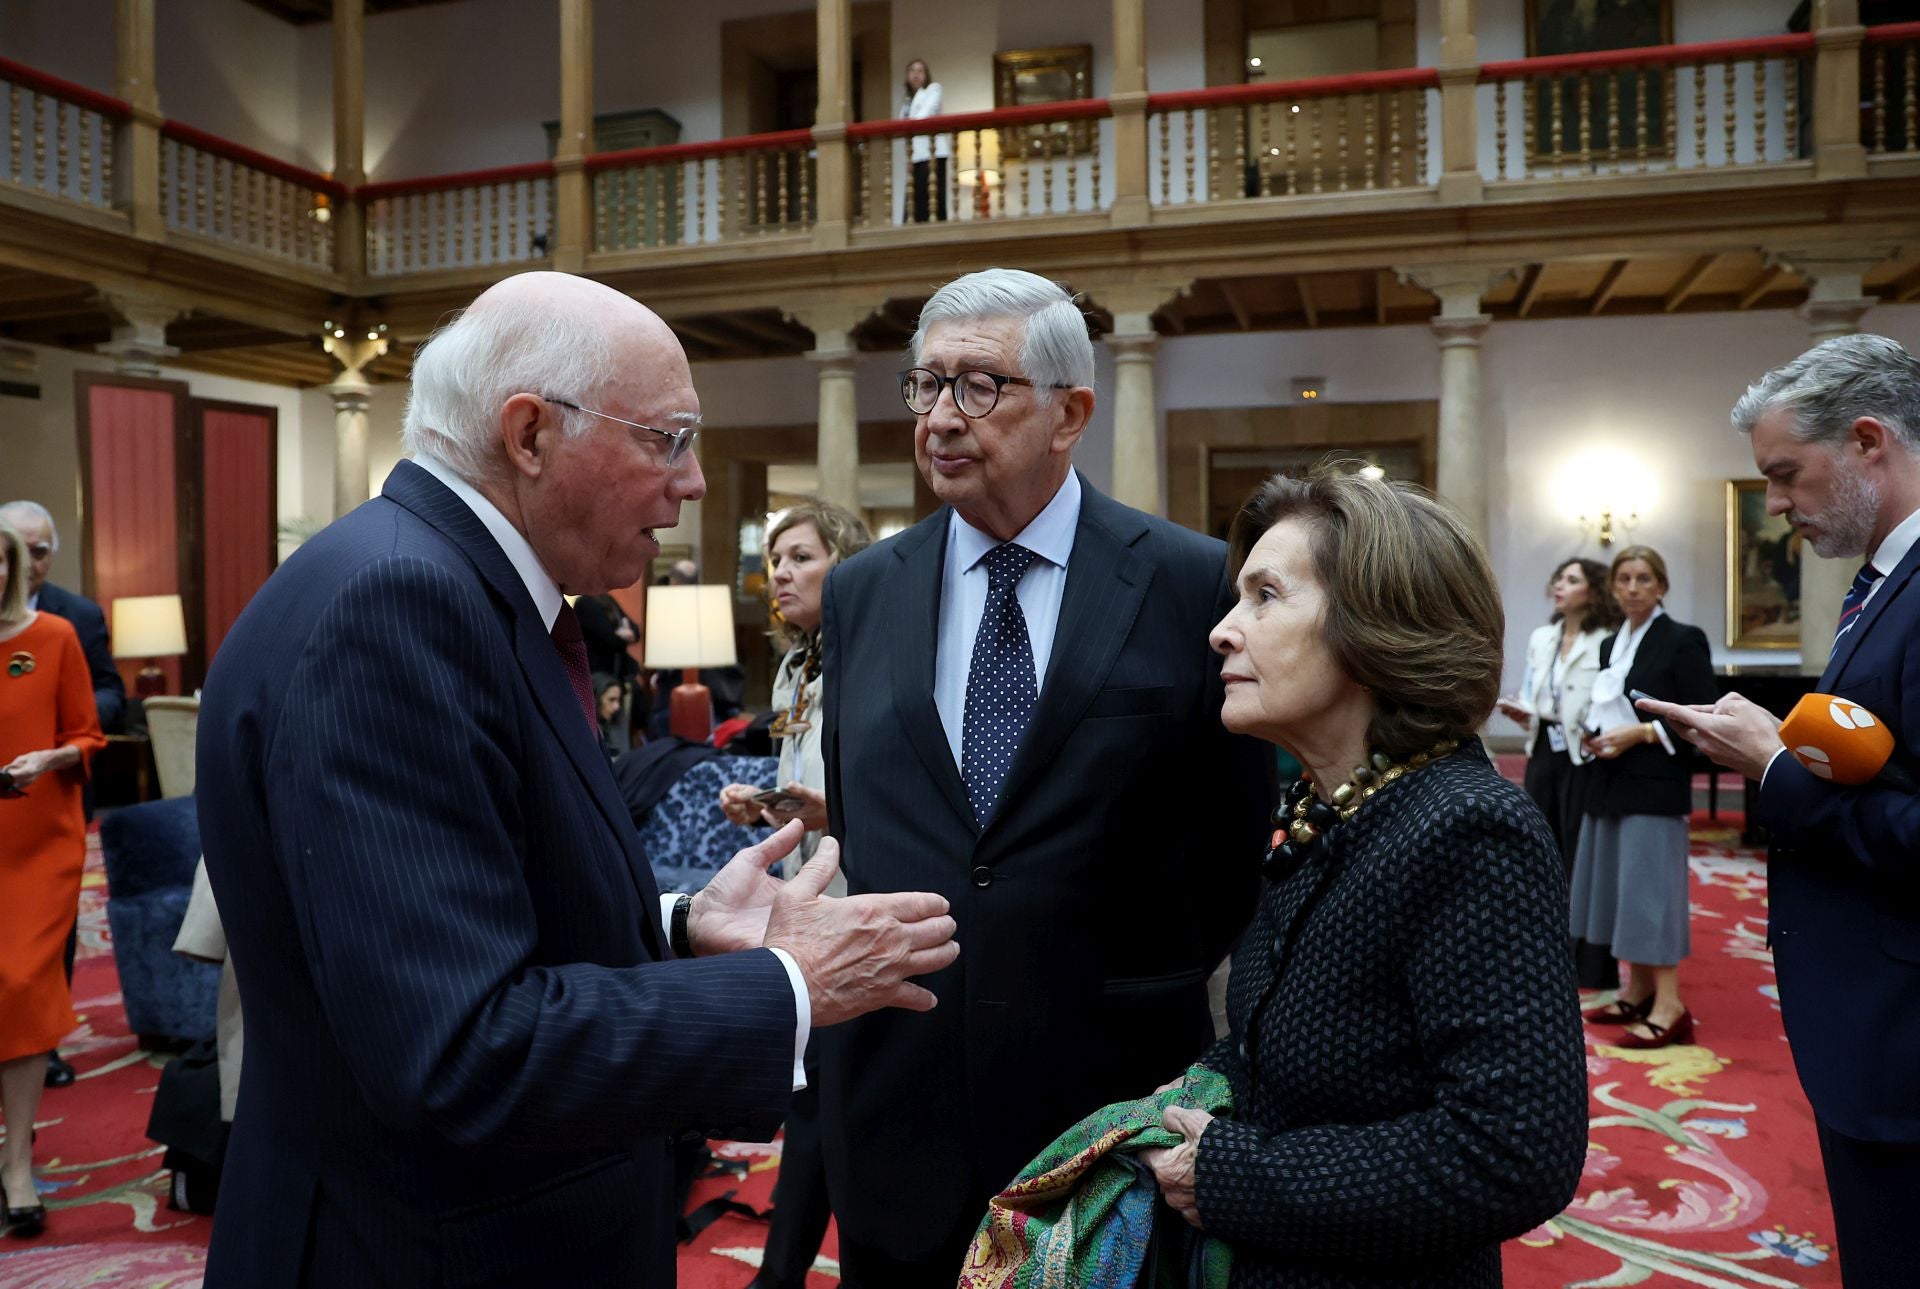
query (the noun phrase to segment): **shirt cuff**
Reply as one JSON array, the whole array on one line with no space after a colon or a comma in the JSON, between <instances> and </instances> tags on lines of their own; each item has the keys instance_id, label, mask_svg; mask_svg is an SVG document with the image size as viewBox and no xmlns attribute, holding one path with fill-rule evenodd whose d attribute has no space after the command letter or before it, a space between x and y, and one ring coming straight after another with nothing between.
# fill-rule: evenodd
<instances>
[{"instance_id":1,"label":"shirt cuff","mask_svg":"<svg viewBox=\"0 0 1920 1289\"><path fill-rule=\"evenodd\" d=\"M792 1078L792 1091L799 1092L808 1085L804 1070L804 1055L811 1031L811 1009L810 992L796 962L787 950L775 947L770 949L785 969L794 994L796 1007L796 1024ZM663 934L668 932L673 905L679 898L678 894L662 894L660 914Z\"/></svg>"},{"instance_id":2,"label":"shirt cuff","mask_svg":"<svg viewBox=\"0 0 1920 1289\"><path fill-rule=\"evenodd\" d=\"M1760 777L1758 791L1763 792L1767 776L1780 756L1786 754L1789 749L1782 745L1769 759Z\"/></svg>"},{"instance_id":3,"label":"shirt cuff","mask_svg":"<svg viewBox=\"0 0 1920 1289\"><path fill-rule=\"evenodd\" d=\"M810 993L797 964L788 951L778 947L770 949L786 969L795 996L796 1008L796 1024L792 1080L792 1090L797 1093L807 1086L803 1060L810 1033Z\"/></svg>"},{"instance_id":4,"label":"shirt cuff","mask_svg":"<svg viewBox=\"0 0 1920 1289\"><path fill-rule=\"evenodd\" d=\"M1663 723L1656 720L1651 722L1656 732L1657 738L1669 756L1676 755L1676 749Z\"/></svg>"},{"instance_id":5,"label":"shirt cuff","mask_svg":"<svg viewBox=\"0 0 1920 1289\"><path fill-rule=\"evenodd\" d=\"M660 896L660 927L664 943L671 944L671 917L673 908L679 897L679 893L665 893Z\"/></svg>"}]
</instances>

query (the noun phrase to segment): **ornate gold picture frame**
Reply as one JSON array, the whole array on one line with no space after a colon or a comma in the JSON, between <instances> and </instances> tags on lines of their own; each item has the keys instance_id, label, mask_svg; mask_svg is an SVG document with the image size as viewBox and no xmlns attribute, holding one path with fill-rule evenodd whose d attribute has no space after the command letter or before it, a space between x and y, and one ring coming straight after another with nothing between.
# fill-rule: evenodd
<instances>
[{"instance_id":1,"label":"ornate gold picture frame","mask_svg":"<svg viewBox=\"0 0 1920 1289\"><path fill-rule=\"evenodd\" d=\"M1092 97L1092 46L1083 44L998 52L993 56L995 108L1002 108L1070 101ZM1089 120L1016 127L1002 133L1002 155L1036 159L1080 155L1090 152L1097 143L1096 122Z\"/></svg>"},{"instance_id":2,"label":"ornate gold picture frame","mask_svg":"<svg viewBox=\"0 0 1920 1289\"><path fill-rule=\"evenodd\" d=\"M1782 517L1767 515L1765 480L1729 480L1727 484L1727 573L1726 642L1730 648L1796 650L1800 647L1800 576L1803 565L1804 541Z\"/></svg>"}]
</instances>

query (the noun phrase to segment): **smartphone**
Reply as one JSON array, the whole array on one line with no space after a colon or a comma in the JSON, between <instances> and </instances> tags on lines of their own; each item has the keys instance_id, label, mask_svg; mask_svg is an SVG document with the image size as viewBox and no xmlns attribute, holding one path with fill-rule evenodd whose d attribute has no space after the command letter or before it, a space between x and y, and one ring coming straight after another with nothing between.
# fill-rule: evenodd
<instances>
[{"instance_id":1,"label":"smartphone","mask_svg":"<svg viewBox=\"0 0 1920 1289\"><path fill-rule=\"evenodd\" d=\"M26 796L24 790L16 787L11 772L0 768L0 798L18 798Z\"/></svg>"},{"instance_id":2,"label":"smartphone","mask_svg":"<svg viewBox=\"0 0 1920 1289\"><path fill-rule=\"evenodd\" d=\"M806 809L807 803L805 799L778 789L771 789L755 794L751 800L776 816L782 815L791 816L799 814Z\"/></svg>"},{"instance_id":3,"label":"smartphone","mask_svg":"<svg viewBox=\"0 0 1920 1289\"><path fill-rule=\"evenodd\" d=\"M1632 689L1628 691L1631 698L1636 701L1642 700L1655 701L1662 701L1647 693L1636 689Z\"/></svg>"}]
</instances>

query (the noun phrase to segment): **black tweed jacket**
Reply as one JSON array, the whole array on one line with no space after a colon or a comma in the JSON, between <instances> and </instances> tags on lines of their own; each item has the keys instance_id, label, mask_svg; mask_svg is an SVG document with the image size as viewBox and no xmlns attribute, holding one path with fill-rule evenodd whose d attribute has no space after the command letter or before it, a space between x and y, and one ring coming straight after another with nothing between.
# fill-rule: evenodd
<instances>
[{"instance_id":1,"label":"black tweed jacket","mask_svg":"<svg viewBox=\"0 0 1920 1289\"><path fill-rule=\"evenodd\" d=\"M1234 1247L1233 1286L1461 1289L1502 1284L1498 1245L1560 1212L1575 1193L1585 1150L1587 1109L1584 1051L1567 943L1563 866L1543 817L1521 790L1500 778L1477 740L1383 790L1292 877L1268 889L1234 959L1228 1001L1232 1030L1204 1059L1232 1081L1236 1113L1209 1126L1197 1154L1198 1206L1204 1229Z\"/></svg>"}]
</instances>

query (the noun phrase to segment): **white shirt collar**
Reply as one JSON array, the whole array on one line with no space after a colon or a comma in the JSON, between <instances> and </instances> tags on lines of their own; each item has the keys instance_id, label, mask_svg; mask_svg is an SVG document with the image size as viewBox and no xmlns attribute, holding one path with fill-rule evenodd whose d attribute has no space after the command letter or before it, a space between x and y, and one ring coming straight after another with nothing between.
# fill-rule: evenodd
<instances>
[{"instance_id":1,"label":"white shirt collar","mask_svg":"<svg viewBox=\"0 0 1920 1289\"><path fill-rule=\"evenodd\" d=\"M522 580L549 633L564 599L556 582L547 571L524 536L493 503L444 463L422 452L413 458L415 463L443 484L469 507L499 545Z\"/></svg>"},{"instance_id":2,"label":"white shirt collar","mask_svg":"<svg viewBox=\"0 0 1920 1289\"><path fill-rule=\"evenodd\" d=\"M1078 523L1082 490L1077 471L1070 469L1065 480L1042 511L1012 540L1063 570L1070 556ZM976 528L962 518L956 509L951 517L949 547L961 573L968 572L991 551L1002 544L998 539Z\"/></svg>"},{"instance_id":3,"label":"white shirt collar","mask_svg":"<svg viewBox=\"0 0 1920 1289\"><path fill-rule=\"evenodd\" d=\"M1920 510L1916 510L1890 532L1873 554L1870 563L1883 576L1891 573L1900 565L1916 542L1920 540Z\"/></svg>"},{"instance_id":4,"label":"white shirt collar","mask_svg":"<svg viewBox=\"0 0 1920 1289\"><path fill-rule=\"evenodd\" d=\"M37 611L40 592L36 591L27 596L26 608L30 611Z\"/></svg>"}]
</instances>

